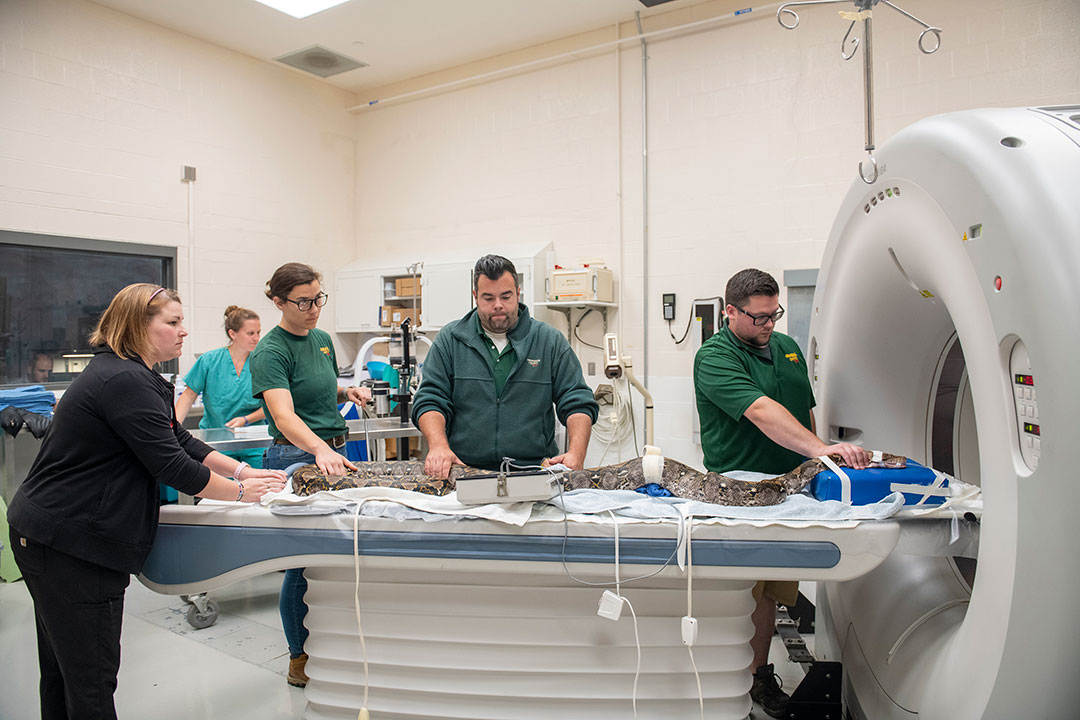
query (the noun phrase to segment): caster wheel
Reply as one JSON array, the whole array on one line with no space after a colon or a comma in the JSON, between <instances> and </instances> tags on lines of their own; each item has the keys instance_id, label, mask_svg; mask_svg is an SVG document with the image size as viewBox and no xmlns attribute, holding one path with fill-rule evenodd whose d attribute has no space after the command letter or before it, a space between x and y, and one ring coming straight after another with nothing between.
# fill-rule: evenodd
<instances>
[{"instance_id":1,"label":"caster wheel","mask_svg":"<svg viewBox=\"0 0 1080 720\"><path fill-rule=\"evenodd\" d=\"M199 607L193 604L188 608L186 617L189 624L196 629L203 629L212 626L216 621L218 617L218 604L213 600L207 600L205 610L200 611Z\"/></svg>"}]
</instances>

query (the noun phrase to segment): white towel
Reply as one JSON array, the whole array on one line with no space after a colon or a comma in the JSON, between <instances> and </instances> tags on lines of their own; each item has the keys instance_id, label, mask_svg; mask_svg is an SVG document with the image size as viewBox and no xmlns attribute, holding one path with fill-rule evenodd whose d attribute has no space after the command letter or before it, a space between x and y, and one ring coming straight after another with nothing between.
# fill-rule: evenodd
<instances>
[{"instance_id":1,"label":"white towel","mask_svg":"<svg viewBox=\"0 0 1080 720\"><path fill-rule=\"evenodd\" d=\"M901 493L891 494L878 503L859 506L844 505L838 501L822 501L800 494L791 495L778 505L756 507L728 506L704 503L678 498L651 497L632 491L610 491L590 489L579 489L553 498L547 503L572 514L593 514L613 511L620 516L645 520L662 518L679 519L679 510L675 507L682 504L684 513L699 517L707 517L768 522L815 524L885 519L897 513L905 504ZM562 519L560 511L555 517L549 516L543 519Z\"/></svg>"},{"instance_id":2,"label":"white towel","mask_svg":"<svg viewBox=\"0 0 1080 720\"><path fill-rule=\"evenodd\" d=\"M434 520L466 518L481 518L518 526L524 525L531 517L533 502L522 502L509 504L465 505L457 501L456 492L441 496L429 495L397 488L371 486L331 491L322 491L309 496L298 496L290 492L268 493L259 501L273 513L275 506L290 506L324 504L328 502L337 502L344 505L364 499L361 515L394 518L399 520L412 519Z\"/></svg>"}]
</instances>

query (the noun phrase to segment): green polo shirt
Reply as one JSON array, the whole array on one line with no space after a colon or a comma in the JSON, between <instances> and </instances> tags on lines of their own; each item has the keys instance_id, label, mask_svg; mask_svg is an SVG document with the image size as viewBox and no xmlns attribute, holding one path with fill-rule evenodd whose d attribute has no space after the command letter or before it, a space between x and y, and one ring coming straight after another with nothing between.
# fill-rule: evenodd
<instances>
[{"instance_id":1,"label":"green polo shirt","mask_svg":"<svg viewBox=\"0 0 1080 720\"><path fill-rule=\"evenodd\" d=\"M726 326L704 343L695 356L694 375L696 402L699 415L705 467L710 471L719 472L738 470L782 474L798 466L805 458L776 444L743 415L753 402L764 395L783 405L804 427L811 428L811 410L815 403L804 357L793 339L779 332L772 333L767 350L751 347L739 340Z\"/></svg>"},{"instance_id":2,"label":"green polo shirt","mask_svg":"<svg viewBox=\"0 0 1080 720\"><path fill-rule=\"evenodd\" d=\"M249 357L252 380L252 395L262 401L269 427L268 432L272 438L283 437L262 397L265 390L272 389L290 390L295 412L313 433L323 440L345 433L347 426L337 407L337 367L334 346L329 334L315 327L305 336L293 335L278 325L265 334Z\"/></svg>"},{"instance_id":3,"label":"green polo shirt","mask_svg":"<svg viewBox=\"0 0 1080 720\"><path fill-rule=\"evenodd\" d=\"M493 376L496 387L496 397L501 396L503 389L510 374L516 363L516 354L512 342L507 333L507 344L501 353L484 330L477 313L476 318L476 328L482 343L487 348L493 363Z\"/></svg>"}]
</instances>

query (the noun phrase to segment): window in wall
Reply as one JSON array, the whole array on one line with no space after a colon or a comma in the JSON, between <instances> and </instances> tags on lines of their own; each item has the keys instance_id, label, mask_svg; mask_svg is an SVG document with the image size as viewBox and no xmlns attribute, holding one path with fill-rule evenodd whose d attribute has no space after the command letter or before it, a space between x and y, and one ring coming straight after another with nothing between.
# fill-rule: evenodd
<instances>
[{"instance_id":1,"label":"window in wall","mask_svg":"<svg viewBox=\"0 0 1080 720\"><path fill-rule=\"evenodd\" d=\"M175 281L175 248L0 231L0 384L16 385L71 381L90 361L89 336L101 315L116 292L131 283L146 282L172 287ZM163 373L177 372L177 360L158 366Z\"/></svg>"}]
</instances>

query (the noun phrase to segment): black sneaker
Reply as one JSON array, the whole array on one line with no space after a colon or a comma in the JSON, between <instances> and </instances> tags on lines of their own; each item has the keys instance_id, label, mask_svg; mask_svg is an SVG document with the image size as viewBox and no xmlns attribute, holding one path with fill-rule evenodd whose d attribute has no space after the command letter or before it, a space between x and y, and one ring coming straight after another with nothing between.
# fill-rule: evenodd
<instances>
[{"instance_id":1,"label":"black sneaker","mask_svg":"<svg viewBox=\"0 0 1080 720\"><path fill-rule=\"evenodd\" d=\"M782 680L775 674L773 663L759 667L753 676L753 682L750 692L751 697L771 718L785 718L789 697L781 688Z\"/></svg>"}]
</instances>

